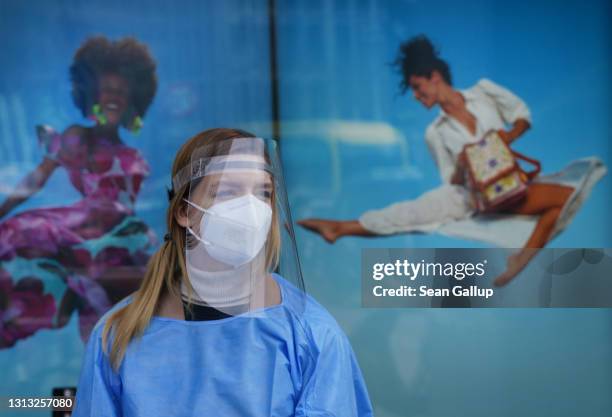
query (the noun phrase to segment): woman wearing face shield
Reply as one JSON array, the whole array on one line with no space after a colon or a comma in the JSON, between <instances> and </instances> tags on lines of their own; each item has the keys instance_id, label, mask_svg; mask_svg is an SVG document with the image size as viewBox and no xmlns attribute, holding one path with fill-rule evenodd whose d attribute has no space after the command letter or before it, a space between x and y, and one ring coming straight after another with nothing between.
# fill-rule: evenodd
<instances>
[{"instance_id":1,"label":"woman wearing face shield","mask_svg":"<svg viewBox=\"0 0 612 417\"><path fill-rule=\"evenodd\" d=\"M79 382L73 416L179 416L196 415L225 416L371 416L372 412L363 378L347 338L329 313L304 292L281 170L274 142L254 137L246 132L229 129L211 129L189 139L178 152L172 170L173 182L167 214L168 233L163 245L151 260L141 287L133 294L120 302L97 323L88 343Z\"/></svg>"}]
</instances>

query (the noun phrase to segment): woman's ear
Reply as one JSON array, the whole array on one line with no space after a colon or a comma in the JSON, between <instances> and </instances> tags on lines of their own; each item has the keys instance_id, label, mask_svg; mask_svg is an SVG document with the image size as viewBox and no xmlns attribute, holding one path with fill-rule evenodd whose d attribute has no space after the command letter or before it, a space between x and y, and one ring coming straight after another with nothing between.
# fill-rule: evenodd
<instances>
[{"instance_id":1,"label":"woman's ear","mask_svg":"<svg viewBox=\"0 0 612 417\"><path fill-rule=\"evenodd\" d=\"M175 219L179 225L180 225L185 228L189 227L188 207L187 203L186 203L182 201L178 204L178 208L175 210L174 215Z\"/></svg>"}]
</instances>

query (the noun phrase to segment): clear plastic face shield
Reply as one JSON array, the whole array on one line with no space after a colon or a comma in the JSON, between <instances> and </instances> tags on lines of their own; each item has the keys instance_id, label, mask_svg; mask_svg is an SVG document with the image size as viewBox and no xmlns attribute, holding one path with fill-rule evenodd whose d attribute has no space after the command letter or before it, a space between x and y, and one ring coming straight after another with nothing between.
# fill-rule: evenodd
<instances>
[{"instance_id":1,"label":"clear plastic face shield","mask_svg":"<svg viewBox=\"0 0 612 417\"><path fill-rule=\"evenodd\" d=\"M190 287L183 282L181 289L183 300L197 304L212 307L226 314L233 315L257 312L263 316L269 307L283 303L280 279L296 287L302 295L304 288L276 141L258 138L237 138L225 140L198 148L192 155L190 165L182 169L172 181L175 190L189 183L188 194L186 199L188 224L186 231L185 258Z\"/></svg>"}]
</instances>

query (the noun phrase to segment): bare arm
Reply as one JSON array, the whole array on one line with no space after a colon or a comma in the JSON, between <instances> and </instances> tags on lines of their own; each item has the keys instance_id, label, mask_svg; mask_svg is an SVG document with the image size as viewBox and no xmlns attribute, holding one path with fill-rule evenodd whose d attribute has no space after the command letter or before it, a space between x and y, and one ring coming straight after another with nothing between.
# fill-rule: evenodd
<instances>
[{"instance_id":1,"label":"bare arm","mask_svg":"<svg viewBox=\"0 0 612 417\"><path fill-rule=\"evenodd\" d=\"M508 131L502 130L498 131L498 133L503 140L509 145L517 139L527 131L530 127L530 123L525 119L517 119L514 123L512 129Z\"/></svg>"},{"instance_id":2,"label":"bare arm","mask_svg":"<svg viewBox=\"0 0 612 417\"><path fill-rule=\"evenodd\" d=\"M0 218L4 217L7 214L13 209L38 191L46 182L52 173L59 164L51 159L44 158L42 162L38 165L36 169L29 173L15 188L11 194L0 206Z\"/></svg>"},{"instance_id":3,"label":"bare arm","mask_svg":"<svg viewBox=\"0 0 612 417\"><path fill-rule=\"evenodd\" d=\"M37 192L42 188L55 169L59 166L59 163L50 157L45 157L41 163L20 182L9 196L0 206L0 218L4 217L8 213L17 206ZM71 136L82 136L86 130L82 126L76 125L72 125L62 133L62 137ZM42 126L38 132L38 136L49 134Z\"/></svg>"}]
</instances>

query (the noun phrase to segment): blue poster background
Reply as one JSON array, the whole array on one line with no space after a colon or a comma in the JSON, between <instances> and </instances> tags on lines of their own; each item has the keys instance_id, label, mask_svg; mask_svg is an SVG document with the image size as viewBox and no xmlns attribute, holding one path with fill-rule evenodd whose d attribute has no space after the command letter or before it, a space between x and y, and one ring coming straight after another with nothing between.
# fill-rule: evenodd
<instances>
[{"instance_id":1,"label":"blue poster background","mask_svg":"<svg viewBox=\"0 0 612 417\"><path fill-rule=\"evenodd\" d=\"M456 88L467 88L485 76L512 90L529 104L534 126L517 144L519 150L541 159L545 172L555 172L577 157L595 155L611 166L611 3L604 1L520 1L276 0L276 18L279 101L282 155L293 217L356 218L363 211L414 197L439 184L439 175L424 142L424 129L438 112L425 110L409 95L398 95L399 75L390 67L401 41L425 32L438 46L451 67ZM74 123L86 123L71 101L68 69L75 51L88 36L102 34L114 38L131 35L148 45L158 63L159 89L138 137L122 131L126 143L140 150L153 169L139 196L135 211L162 237L165 230L166 188L174 152L190 136L209 127L239 127L270 137L272 117L268 1L200 1L7 1L0 4L1 65L0 70L0 198L5 198L22 177L40 162L43 153L37 144L34 125L47 124L60 130ZM607 310L377 310L360 308L360 249L366 247L484 247L480 243L432 235L405 235L375 239L345 238L330 246L314 234L295 228L307 290L333 314L350 337L364 374L377 417L458 415L485 416L543 415L568 416L608 416L612 411L612 314ZM75 317L61 330L42 330L0 353L0 395L50 395L51 387L76 385L83 348ZM571 224L551 245L558 247L612 247L612 221L608 213L612 197L610 176L603 178ZM67 204L79 197L64 172L57 171L42 190L7 216L32 208ZM58 291L57 283L44 281L49 290Z\"/></svg>"}]
</instances>

